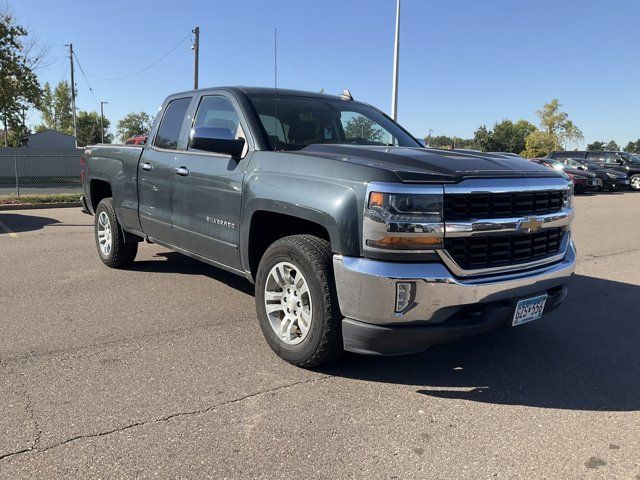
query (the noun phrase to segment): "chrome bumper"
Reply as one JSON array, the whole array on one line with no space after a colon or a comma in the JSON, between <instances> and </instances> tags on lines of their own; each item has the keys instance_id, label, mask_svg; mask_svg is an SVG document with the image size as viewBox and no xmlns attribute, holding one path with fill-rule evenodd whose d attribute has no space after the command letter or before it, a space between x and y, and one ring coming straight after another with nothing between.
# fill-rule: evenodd
<instances>
[{"instance_id":1,"label":"chrome bumper","mask_svg":"<svg viewBox=\"0 0 640 480\"><path fill-rule=\"evenodd\" d=\"M362 258L334 255L333 262L339 303L342 314L349 319L376 325L420 325L441 323L459 312L463 307L480 303L490 303L531 296L564 285L575 270L576 252L571 240L565 255L559 262L532 270L482 278L465 279L457 278L441 263L425 263L421 264L386 262ZM395 313L396 297L396 285L398 281L415 283L415 296L412 303L401 313Z\"/></svg>"}]
</instances>

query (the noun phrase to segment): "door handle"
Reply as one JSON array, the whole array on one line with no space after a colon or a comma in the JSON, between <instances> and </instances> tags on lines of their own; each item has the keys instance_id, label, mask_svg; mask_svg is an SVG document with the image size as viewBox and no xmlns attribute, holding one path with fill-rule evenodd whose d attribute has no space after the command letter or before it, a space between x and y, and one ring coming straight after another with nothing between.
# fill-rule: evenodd
<instances>
[{"instance_id":1,"label":"door handle","mask_svg":"<svg viewBox=\"0 0 640 480\"><path fill-rule=\"evenodd\" d=\"M141 164L141 168L146 171L151 171L153 167L152 166L149 162Z\"/></svg>"},{"instance_id":2,"label":"door handle","mask_svg":"<svg viewBox=\"0 0 640 480\"><path fill-rule=\"evenodd\" d=\"M190 173L188 168L183 166L179 167L176 167L175 169L175 173L178 175L182 176L186 176Z\"/></svg>"}]
</instances>

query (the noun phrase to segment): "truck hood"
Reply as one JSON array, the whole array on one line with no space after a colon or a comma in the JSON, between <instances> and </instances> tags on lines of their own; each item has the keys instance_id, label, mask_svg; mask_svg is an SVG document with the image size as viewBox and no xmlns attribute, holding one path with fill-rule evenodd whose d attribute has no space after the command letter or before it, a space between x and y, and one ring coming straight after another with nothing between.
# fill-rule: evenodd
<instances>
[{"instance_id":1,"label":"truck hood","mask_svg":"<svg viewBox=\"0 0 640 480\"><path fill-rule=\"evenodd\" d=\"M465 178L482 177L556 177L560 175L542 166L518 157L508 158L501 156L477 152L468 152L421 148L324 144L314 144L292 153L319 157L360 164L390 171L396 174L401 181L406 183L435 181L456 182Z\"/></svg>"}]
</instances>

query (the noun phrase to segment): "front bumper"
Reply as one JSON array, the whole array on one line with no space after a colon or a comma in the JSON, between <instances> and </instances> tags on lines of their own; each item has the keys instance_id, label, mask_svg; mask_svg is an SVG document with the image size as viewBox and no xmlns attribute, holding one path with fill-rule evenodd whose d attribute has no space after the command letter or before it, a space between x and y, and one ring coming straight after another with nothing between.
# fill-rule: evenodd
<instances>
[{"instance_id":1,"label":"front bumper","mask_svg":"<svg viewBox=\"0 0 640 480\"><path fill-rule=\"evenodd\" d=\"M610 188L613 189L629 189L630 187L630 182L629 178L619 178L615 179L610 179Z\"/></svg>"},{"instance_id":2,"label":"front bumper","mask_svg":"<svg viewBox=\"0 0 640 480\"><path fill-rule=\"evenodd\" d=\"M549 294L545 313L561 303L566 296L566 283L575 270L576 255L574 245L570 241L565 257L559 262L532 270L483 278L463 279L454 277L442 263L429 263L419 264L387 262L335 255L333 262L340 308L343 315L343 337L345 350L370 354L398 354L422 351L435 344L442 343L496 328L512 316L517 300L545 293ZM414 293L411 304L400 313L395 312L397 282L414 282Z\"/></svg>"}]
</instances>

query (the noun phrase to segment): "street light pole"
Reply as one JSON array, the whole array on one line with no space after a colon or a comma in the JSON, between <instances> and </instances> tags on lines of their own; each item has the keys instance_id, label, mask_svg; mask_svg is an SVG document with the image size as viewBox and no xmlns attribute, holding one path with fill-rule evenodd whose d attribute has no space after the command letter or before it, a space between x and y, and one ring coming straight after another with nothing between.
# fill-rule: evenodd
<instances>
[{"instance_id":1,"label":"street light pole","mask_svg":"<svg viewBox=\"0 0 640 480\"><path fill-rule=\"evenodd\" d=\"M393 76L392 99L392 116L393 120L397 120L397 108L398 86L399 51L400 41L400 14L401 0L397 0L397 4L395 34L394 62L393 65Z\"/></svg>"},{"instance_id":2,"label":"street light pole","mask_svg":"<svg viewBox=\"0 0 640 480\"><path fill-rule=\"evenodd\" d=\"M199 37L200 31L199 26L196 26L193 31L195 37L194 40L193 51L194 49L194 89L198 90L199 76Z\"/></svg>"},{"instance_id":3,"label":"street light pole","mask_svg":"<svg viewBox=\"0 0 640 480\"><path fill-rule=\"evenodd\" d=\"M108 102L102 101L100 103L100 110L101 116L100 120L101 132L101 143L104 143L104 113L103 106L104 104L108 104Z\"/></svg>"}]
</instances>

